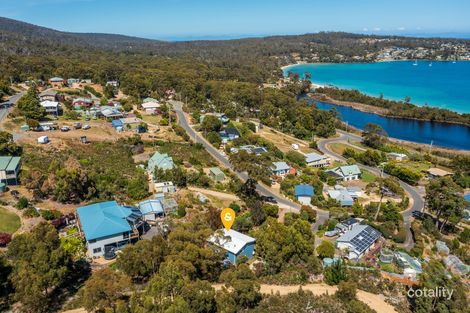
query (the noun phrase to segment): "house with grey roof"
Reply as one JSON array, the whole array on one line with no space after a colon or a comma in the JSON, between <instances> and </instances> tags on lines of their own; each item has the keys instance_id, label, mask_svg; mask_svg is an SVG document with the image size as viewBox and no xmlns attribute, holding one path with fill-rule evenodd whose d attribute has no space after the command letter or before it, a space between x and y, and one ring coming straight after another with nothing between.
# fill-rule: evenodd
<instances>
[{"instance_id":1,"label":"house with grey roof","mask_svg":"<svg viewBox=\"0 0 470 313\"><path fill-rule=\"evenodd\" d=\"M348 181L359 180L361 176L361 171L357 165L347 165L345 166L341 166L327 171L326 173L331 176L340 181Z\"/></svg>"},{"instance_id":2,"label":"house with grey roof","mask_svg":"<svg viewBox=\"0 0 470 313\"><path fill-rule=\"evenodd\" d=\"M315 153L307 153L309 154L305 154L305 158L307 166L319 168L329 166L330 164L330 159L328 156Z\"/></svg>"},{"instance_id":3,"label":"house with grey roof","mask_svg":"<svg viewBox=\"0 0 470 313\"><path fill-rule=\"evenodd\" d=\"M347 259L357 260L364 256L364 254L368 252L381 237L381 233L379 231L368 225L362 225L360 224L355 226L350 230L346 232L336 240L336 245L338 249L348 251Z\"/></svg>"},{"instance_id":4,"label":"house with grey roof","mask_svg":"<svg viewBox=\"0 0 470 313\"><path fill-rule=\"evenodd\" d=\"M21 162L21 158L14 156L0 156L0 183L8 185L18 185L18 177L20 170Z\"/></svg>"},{"instance_id":5,"label":"house with grey roof","mask_svg":"<svg viewBox=\"0 0 470 313\"><path fill-rule=\"evenodd\" d=\"M281 161L282 162L273 162L271 168L270 168L273 175L277 176L284 177L288 174L291 167L285 162Z\"/></svg>"}]
</instances>

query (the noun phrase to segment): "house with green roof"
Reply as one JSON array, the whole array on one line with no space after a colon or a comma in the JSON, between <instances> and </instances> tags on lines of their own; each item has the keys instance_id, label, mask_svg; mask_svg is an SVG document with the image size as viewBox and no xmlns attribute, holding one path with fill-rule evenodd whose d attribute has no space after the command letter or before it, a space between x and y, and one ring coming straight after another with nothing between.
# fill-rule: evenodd
<instances>
[{"instance_id":1,"label":"house with green roof","mask_svg":"<svg viewBox=\"0 0 470 313\"><path fill-rule=\"evenodd\" d=\"M0 183L3 183L7 185L18 185L18 176L20 171L21 163L21 158L13 156L0 156Z\"/></svg>"},{"instance_id":2,"label":"house with green roof","mask_svg":"<svg viewBox=\"0 0 470 313\"><path fill-rule=\"evenodd\" d=\"M357 165L347 165L345 166L341 166L327 171L326 173L331 176L340 181L348 181L359 180L361 176L361 171Z\"/></svg>"},{"instance_id":3,"label":"house with green roof","mask_svg":"<svg viewBox=\"0 0 470 313\"><path fill-rule=\"evenodd\" d=\"M156 153L149 159L147 169L149 173L153 174L155 171L155 169L169 170L174 168L175 166L172 157L167 154L166 153L162 154L158 152L154 152Z\"/></svg>"},{"instance_id":4,"label":"house with green roof","mask_svg":"<svg viewBox=\"0 0 470 313\"><path fill-rule=\"evenodd\" d=\"M130 242L139 238L139 229L142 229L143 224L142 219L142 214L137 208L129 206L124 206L119 204L115 201L106 201L92 204L80 207L76 210L80 231L84 234L89 257L98 257L103 256L106 252L119 250Z\"/></svg>"}]
</instances>

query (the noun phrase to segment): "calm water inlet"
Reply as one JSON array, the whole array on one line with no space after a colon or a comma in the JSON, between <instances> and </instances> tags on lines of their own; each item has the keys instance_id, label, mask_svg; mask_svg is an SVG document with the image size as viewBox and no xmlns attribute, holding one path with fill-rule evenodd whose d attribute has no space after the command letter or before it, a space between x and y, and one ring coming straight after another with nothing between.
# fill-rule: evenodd
<instances>
[{"instance_id":1,"label":"calm water inlet","mask_svg":"<svg viewBox=\"0 0 470 313\"><path fill-rule=\"evenodd\" d=\"M363 112L350 107L342 106L323 102L315 101L315 103L319 109L328 110L335 108L341 119L357 129L363 129L367 123L374 123L379 125L387 132L390 137L415 142L426 144L433 142L434 145L439 146L457 149L470 150L470 127L462 125L442 123L438 122L420 121L415 120L386 117L371 113Z\"/></svg>"}]
</instances>

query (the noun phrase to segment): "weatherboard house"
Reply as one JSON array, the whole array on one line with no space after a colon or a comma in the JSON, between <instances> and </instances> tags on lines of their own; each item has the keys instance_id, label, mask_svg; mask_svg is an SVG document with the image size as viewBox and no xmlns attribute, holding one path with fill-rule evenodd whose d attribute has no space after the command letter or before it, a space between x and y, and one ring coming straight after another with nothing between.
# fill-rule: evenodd
<instances>
[{"instance_id":1,"label":"weatherboard house","mask_svg":"<svg viewBox=\"0 0 470 313\"><path fill-rule=\"evenodd\" d=\"M351 230L347 231L341 236L337 239L336 244L337 248L348 252L347 258L349 259L356 260L360 259L364 254L368 252L381 237L381 233L372 227L368 225L363 225L359 224L354 226Z\"/></svg>"},{"instance_id":2,"label":"weatherboard house","mask_svg":"<svg viewBox=\"0 0 470 313\"><path fill-rule=\"evenodd\" d=\"M89 257L98 257L102 256L107 252L111 250L118 250L139 237L139 229L143 226L142 217L142 213L135 207L119 205L116 201L107 201L80 207L76 210L79 223L79 227L85 238Z\"/></svg>"},{"instance_id":3,"label":"weatherboard house","mask_svg":"<svg viewBox=\"0 0 470 313\"><path fill-rule=\"evenodd\" d=\"M215 232L207 241L216 247L220 248L226 251L227 260L233 264L236 264L237 258L241 256L245 256L249 259L253 258L255 243L256 239L231 229L229 230L223 229Z\"/></svg>"},{"instance_id":4,"label":"weatherboard house","mask_svg":"<svg viewBox=\"0 0 470 313\"><path fill-rule=\"evenodd\" d=\"M175 166L172 157L165 153L164 154L157 152L155 152L153 156L149 159L147 169L149 173L154 173L155 169L157 168L163 170L170 170L174 168Z\"/></svg>"},{"instance_id":5,"label":"weatherboard house","mask_svg":"<svg viewBox=\"0 0 470 313\"><path fill-rule=\"evenodd\" d=\"M344 181L348 181L359 180L361 176L361 171L357 165L348 165L346 166L341 166L327 171L327 175L328 174L333 177L337 180Z\"/></svg>"},{"instance_id":6,"label":"weatherboard house","mask_svg":"<svg viewBox=\"0 0 470 313\"><path fill-rule=\"evenodd\" d=\"M18 176L20 171L21 161L21 157L9 156L0 156L0 183L8 185L18 185Z\"/></svg>"}]
</instances>

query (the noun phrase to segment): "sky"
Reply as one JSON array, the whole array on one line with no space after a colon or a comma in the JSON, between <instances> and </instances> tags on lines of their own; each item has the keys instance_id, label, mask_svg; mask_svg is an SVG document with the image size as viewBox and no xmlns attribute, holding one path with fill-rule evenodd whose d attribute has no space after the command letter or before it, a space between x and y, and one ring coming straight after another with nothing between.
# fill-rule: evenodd
<instances>
[{"instance_id":1,"label":"sky","mask_svg":"<svg viewBox=\"0 0 470 313\"><path fill-rule=\"evenodd\" d=\"M0 16L11 18L63 31L113 33L157 39L173 40L233 38L272 35L301 34L322 31L342 31L358 33L393 34L404 35L429 35L448 34L458 36L470 33L470 0L395 0L391 1L371 0L226 0L0 0Z\"/></svg>"}]
</instances>

